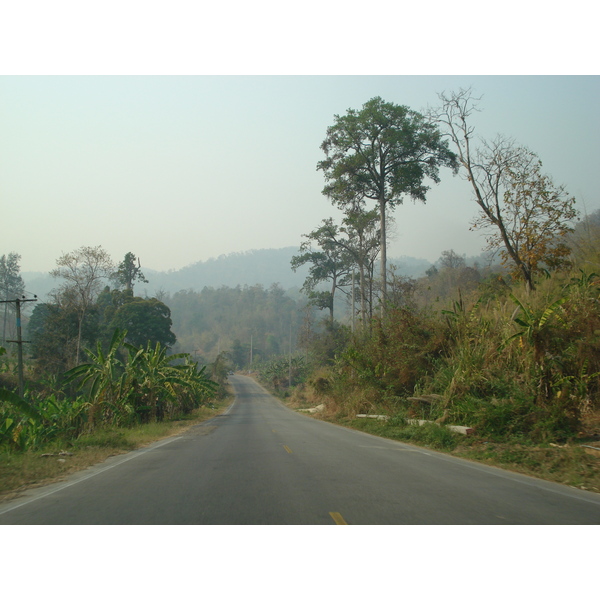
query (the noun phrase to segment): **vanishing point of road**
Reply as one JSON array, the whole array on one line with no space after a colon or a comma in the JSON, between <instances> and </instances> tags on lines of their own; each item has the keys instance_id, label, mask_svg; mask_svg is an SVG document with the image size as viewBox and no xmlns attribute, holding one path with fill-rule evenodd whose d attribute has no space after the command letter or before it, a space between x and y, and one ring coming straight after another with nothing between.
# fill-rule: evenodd
<instances>
[{"instance_id":1,"label":"vanishing point of road","mask_svg":"<svg viewBox=\"0 0 600 600\"><path fill-rule=\"evenodd\" d=\"M237 375L230 377L237 398L227 412L185 432L128 454L117 456L55 484L27 491L19 498L0 504L0 524L168 524L197 525L210 524L349 525L488 524L600 524L600 495L448 456L431 450L381 438L324 422L290 411L249 377Z\"/></svg>"}]
</instances>

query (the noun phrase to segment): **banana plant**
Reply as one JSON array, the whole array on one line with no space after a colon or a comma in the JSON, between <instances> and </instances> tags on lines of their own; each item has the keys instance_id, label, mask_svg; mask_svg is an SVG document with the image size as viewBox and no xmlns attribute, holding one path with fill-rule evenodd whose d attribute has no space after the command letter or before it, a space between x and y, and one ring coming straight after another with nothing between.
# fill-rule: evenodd
<instances>
[{"instance_id":1,"label":"banana plant","mask_svg":"<svg viewBox=\"0 0 600 600\"><path fill-rule=\"evenodd\" d=\"M544 309L536 311L528 307L515 296L511 293L510 297L517 305L517 310L513 320L521 329L509 337L501 344L500 349L504 348L511 342L516 339L522 339L526 341L533 350L535 363L540 364L543 359L545 348L545 341L552 326L553 320L565 324L559 311L560 307L566 302L567 298L565 297L556 300Z\"/></svg>"},{"instance_id":2,"label":"banana plant","mask_svg":"<svg viewBox=\"0 0 600 600\"><path fill-rule=\"evenodd\" d=\"M93 429L99 416L105 409L109 408L111 413L118 412L120 408L119 404L124 395L123 390L125 379L125 366L119 358L118 351L122 347L127 331L116 329L113 334L108 350L105 354L98 341L96 354L89 349L85 349L90 361L76 366L65 373L64 381L66 385L78 380L80 390L89 384L87 394L89 411L88 416L89 426Z\"/></svg>"},{"instance_id":3,"label":"banana plant","mask_svg":"<svg viewBox=\"0 0 600 600\"><path fill-rule=\"evenodd\" d=\"M53 393L51 396L37 401L36 407L41 416L45 429L45 436L49 438L60 436L77 435L81 430L85 422L84 413L89 404L83 399L65 399L59 400Z\"/></svg>"},{"instance_id":4,"label":"banana plant","mask_svg":"<svg viewBox=\"0 0 600 600\"><path fill-rule=\"evenodd\" d=\"M136 397L138 410L148 409L150 420L155 420L163 415L169 404L174 411L178 406L178 395L181 390L193 390L197 392L210 393L215 390L215 385L205 377L204 366L199 373L196 366L192 367L187 353L167 355L167 348L162 346L158 343L153 348L149 342L146 348L138 348L126 342L125 346L129 352L129 358L127 368L127 380L132 394ZM170 364L177 360L184 360L188 362L180 365Z\"/></svg>"},{"instance_id":5,"label":"banana plant","mask_svg":"<svg viewBox=\"0 0 600 600\"><path fill-rule=\"evenodd\" d=\"M5 443L12 439L12 432L16 424L14 419L9 417L5 417L2 419L0 419L0 446Z\"/></svg>"},{"instance_id":6,"label":"banana plant","mask_svg":"<svg viewBox=\"0 0 600 600\"><path fill-rule=\"evenodd\" d=\"M42 418L42 417L39 411L34 406L14 392L6 389L0 389L0 402L5 402L14 408L21 415L39 422Z\"/></svg>"},{"instance_id":7,"label":"banana plant","mask_svg":"<svg viewBox=\"0 0 600 600\"><path fill-rule=\"evenodd\" d=\"M3 410L3 422L0 420L0 443L23 450L32 445L30 430L37 425L41 423L42 417L37 409L17 394L7 389L0 389L0 402L9 406L9 411Z\"/></svg>"},{"instance_id":8,"label":"banana plant","mask_svg":"<svg viewBox=\"0 0 600 600\"><path fill-rule=\"evenodd\" d=\"M570 282L566 287L574 287L585 290L600 290L600 277L597 273L593 272L588 274L583 269L579 269L581 275L578 277L572 277Z\"/></svg>"}]
</instances>

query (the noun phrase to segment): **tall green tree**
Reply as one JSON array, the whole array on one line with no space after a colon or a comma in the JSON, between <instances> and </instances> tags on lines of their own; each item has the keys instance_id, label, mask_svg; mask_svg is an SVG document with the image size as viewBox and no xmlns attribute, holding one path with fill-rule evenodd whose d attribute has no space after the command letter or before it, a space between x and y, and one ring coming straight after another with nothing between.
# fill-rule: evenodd
<instances>
[{"instance_id":1,"label":"tall green tree","mask_svg":"<svg viewBox=\"0 0 600 600\"><path fill-rule=\"evenodd\" d=\"M72 252L63 254L56 262L57 268L51 271L50 275L55 278L59 278L64 280L60 288L60 292L71 301L78 314L78 333L76 351L76 365L80 362L83 323L88 310L99 294L102 288L102 282L110 277L115 269L109 254L101 246L93 247L84 246Z\"/></svg>"},{"instance_id":2,"label":"tall green tree","mask_svg":"<svg viewBox=\"0 0 600 600\"><path fill-rule=\"evenodd\" d=\"M68 304L64 305L58 302L50 302L46 303L39 303L35 306L28 324L28 332L31 342L32 358L36 359L36 368L45 373L58 376L73 366L79 331L79 316L76 310ZM86 328L83 326L83 337L86 337Z\"/></svg>"},{"instance_id":3,"label":"tall green tree","mask_svg":"<svg viewBox=\"0 0 600 600\"><path fill-rule=\"evenodd\" d=\"M136 257L133 253L128 252L125 256L123 261L118 265L117 270L113 275L113 279L117 284L119 286L132 291L134 286L135 281L139 281L143 283L148 283L148 282L141 270L141 264L140 259Z\"/></svg>"},{"instance_id":4,"label":"tall green tree","mask_svg":"<svg viewBox=\"0 0 600 600\"><path fill-rule=\"evenodd\" d=\"M171 331L172 323L170 310L166 305L154 298L150 299L134 298L132 300L121 305L116 311L112 319L110 329L116 329L127 330L126 341L136 346L144 347L148 344L154 346L157 342L168 349L176 343L176 335Z\"/></svg>"},{"instance_id":5,"label":"tall green tree","mask_svg":"<svg viewBox=\"0 0 600 600\"><path fill-rule=\"evenodd\" d=\"M105 347L112 338L115 327L112 322L115 315L119 308L128 302L132 302L135 298L132 290L122 289L112 289L107 285L96 299L95 306L98 315L99 335L100 340Z\"/></svg>"},{"instance_id":6,"label":"tall green tree","mask_svg":"<svg viewBox=\"0 0 600 600\"><path fill-rule=\"evenodd\" d=\"M361 110L348 109L345 116L334 115L335 123L327 129L327 135L321 146L327 158L317 163L317 169L323 171L326 182L323 192L334 204L344 207L370 199L377 203L380 215L382 302L383 313L386 299L387 240L386 235L386 211L402 204L405 197L425 202L428 188L423 182L427 178L438 184L440 167L445 166L457 171L456 155L450 151L437 126L419 113L407 107L385 102L378 96L364 104Z\"/></svg>"},{"instance_id":7,"label":"tall green tree","mask_svg":"<svg viewBox=\"0 0 600 600\"><path fill-rule=\"evenodd\" d=\"M329 309L331 322L334 318L334 302L336 290L344 291L350 282L353 265L352 257L346 249L338 243L339 227L333 223L333 219L329 218L322 221L322 225L310 233L303 236L307 239L300 245L300 254L292 258L291 265L294 271L305 264L309 264L309 274L305 281L302 289L308 296L311 303L321 309ZM324 282L330 282L330 291L316 290L317 286Z\"/></svg>"},{"instance_id":8,"label":"tall green tree","mask_svg":"<svg viewBox=\"0 0 600 600\"><path fill-rule=\"evenodd\" d=\"M365 211L360 204L355 204L348 207L339 232L345 234L336 239L337 243L346 250L353 258L359 268L359 296L361 321L363 328L367 320L367 303L369 307L369 313L372 317L373 283L374 266L381 249L379 221L377 210Z\"/></svg>"}]
</instances>

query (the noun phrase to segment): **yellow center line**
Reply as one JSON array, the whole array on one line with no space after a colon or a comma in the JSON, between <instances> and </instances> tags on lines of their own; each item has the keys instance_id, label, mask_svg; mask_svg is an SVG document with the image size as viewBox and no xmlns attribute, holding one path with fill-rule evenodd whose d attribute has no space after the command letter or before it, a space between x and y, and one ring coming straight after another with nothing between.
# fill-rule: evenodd
<instances>
[{"instance_id":1,"label":"yellow center line","mask_svg":"<svg viewBox=\"0 0 600 600\"><path fill-rule=\"evenodd\" d=\"M341 515L340 513L336 512L330 512L329 514L337 525L347 525L347 523Z\"/></svg>"},{"instance_id":2,"label":"yellow center line","mask_svg":"<svg viewBox=\"0 0 600 600\"><path fill-rule=\"evenodd\" d=\"M291 453L292 453L292 450L286 445L283 446L286 451L286 452Z\"/></svg>"}]
</instances>

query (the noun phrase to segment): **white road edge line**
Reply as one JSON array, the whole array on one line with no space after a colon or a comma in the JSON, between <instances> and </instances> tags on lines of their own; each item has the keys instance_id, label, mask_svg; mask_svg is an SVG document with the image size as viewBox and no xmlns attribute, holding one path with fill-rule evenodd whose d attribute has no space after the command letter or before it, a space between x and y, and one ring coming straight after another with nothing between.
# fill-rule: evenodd
<instances>
[{"instance_id":1,"label":"white road edge line","mask_svg":"<svg viewBox=\"0 0 600 600\"><path fill-rule=\"evenodd\" d=\"M115 467L155 449L182 438L180 437L171 438L155 444L145 449L131 452L122 459L112 464L96 470L92 473L78 478L74 481L68 482L54 489L23 501L19 503L0 510L0 515L11 511L43 498L51 495L69 487L77 484Z\"/></svg>"},{"instance_id":2,"label":"white road edge line","mask_svg":"<svg viewBox=\"0 0 600 600\"><path fill-rule=\"evenodd\" d=\"M593 504L600 505L600 495L588 490L584 490L522 473L487 464L481 463L460 457L450 455L437 451L430 453L420 450L415 450L420 454L443 460L449 462L462 464L466 467L472 469L497 477L517 482L523 485L544 490L548 492ZM377 438L385 441L387 445L393 445L407 446L404 442L387 438ZM378 437L371 434L367 433L360 430L348 429L346 430L356 434L371 437ZM329 425L323 421L317 421ZM567 489L561 489L562 485ZM407 448L397 448L405 450ZM589 497L583 497L589 494Z\"/></svg>"},{"instance_id":3,"label":"white road edge line","mask_svg":"<svg viewBox=\"0 0 600 600\"><path fill-rule=\"evenodd\" d=\"M526 486L532 487L563 496L597 505L600 505L600 494L597 498L591 497L583 497L584 494L597 495L589 490L584 490L556 482L546 480L522 473L505 469L492 465L480 464L461 457L455 457L451 455L445 455L441 453L436 453L435 457L448 462L455 460L461 461L465 467L472 469L498 477L516 482ZM564 492L560 486L564 486L567 488Z\"/></svg>"},{"instance_id":4,"label":"white road edge line","mask_svg":"<svg viewBox=\"0 0 600 600\"><path fill-rule=\"evenodd\" d=\"M237 400L237 396L234 396L234 399L232 403L228 408L221 416L227 415L231 410L235 404Z\"/></svg>"},{"instance_id":5,"label":"white road edge line","mask_svg":"<svg viewBox=\"0 0 600 600\"><path fill-rule=\"evenodd\" d=\"M454 462L490 475L509 480L531 487L544 490L548 492L597 505L600 505L600 498L581 497L585 494L595 495L593 492L567 486L567 490L561 490L561 484L512 471L498 467L477 463L464 458L446 455L441 452L430 453L422 450L417 447L411 449L409 444L387 438L380 438L371 434L332 423L311 419L315 423L319 423L325 426L339 427L351 433L371 438L376 438L386 445L396 445L397 449L410 450L429 457L439 458L448 462ZM254 382L270 396L274 397L257 382ZM311 418L305 415L292 411L295 415ZM290 409L278 401L283 406L288 410Z\"/></svg>"}]
</instances>

